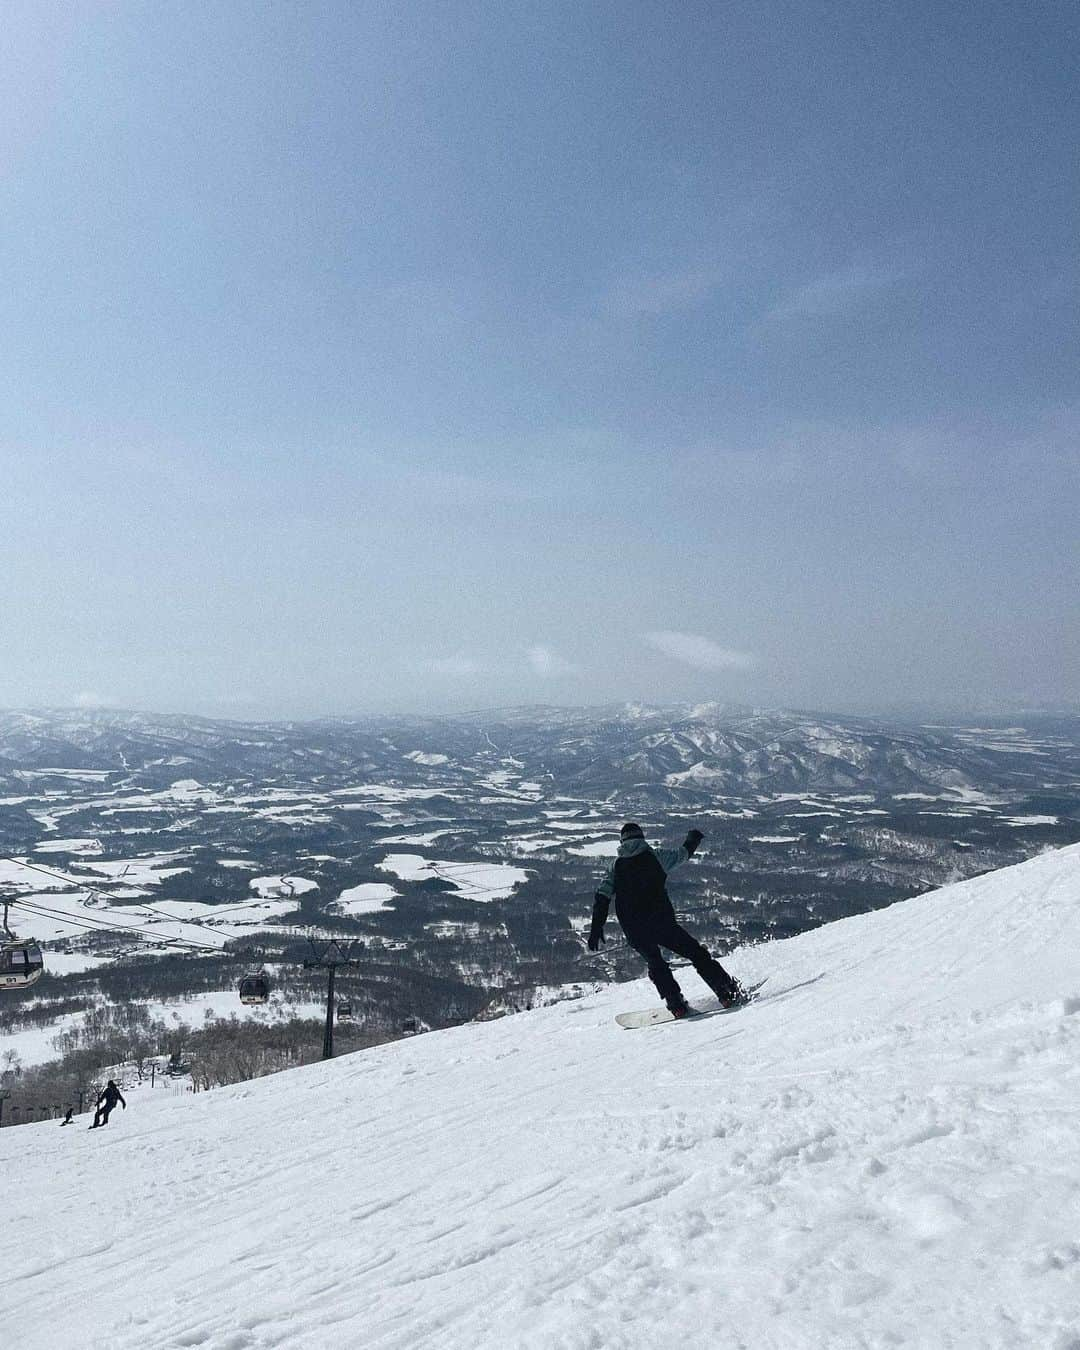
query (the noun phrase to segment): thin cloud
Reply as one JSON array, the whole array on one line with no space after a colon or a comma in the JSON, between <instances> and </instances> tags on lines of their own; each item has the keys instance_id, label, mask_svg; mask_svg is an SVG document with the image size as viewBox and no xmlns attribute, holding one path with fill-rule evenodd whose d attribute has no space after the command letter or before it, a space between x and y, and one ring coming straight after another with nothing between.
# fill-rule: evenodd
<instances>
[{"instance_id":1,"label":"thin cloud","mask_svg":"<svg viewBox=\"0 0 1080 1350\"><path fill-rule=\"evenodd\" d=\"M768 317L777 320L828 318L864 304L878 294L902 280L905 274L897 269L874 268L861 265L852 266L821 277L795 290L773 308Z\"/></svg>"},{"instance_id":2,"label":"thin cloud","mask_svg":"<svg viewBox=\"0 0 1080 1350\"><path fill-rule=\"evenodd\" d=\"M724 273L717 269L701 269L648 277L622 280L608 294L608 306L617 317L625 318L662 314L689 307L702 301L724 280Z\"/></svg>"},{"instance_id":3,"label":"thin cloud","mask_svg":"<svg viewBox=\"0 0 1080 1350\"><path fill-rule=\"evenodd\" d=\"M577 668L547 645L537 644L527 648L526 655L529 663L535 673L543 678L551 678L571 674Z\"/></svg>"},{"instance_id":4,"label":"thin cloud","mask_svg":"<svg viewBox=\"0 0 1080 1350\"><path fill-rule=\"evenodd\" d=\"M673 659L697 669L710 671L733 669L748 669L757 663L751 653L725 648L701 635L675 631L658 631L645 634L643 639L656 650Z\"/></svg>"}]
</instances>

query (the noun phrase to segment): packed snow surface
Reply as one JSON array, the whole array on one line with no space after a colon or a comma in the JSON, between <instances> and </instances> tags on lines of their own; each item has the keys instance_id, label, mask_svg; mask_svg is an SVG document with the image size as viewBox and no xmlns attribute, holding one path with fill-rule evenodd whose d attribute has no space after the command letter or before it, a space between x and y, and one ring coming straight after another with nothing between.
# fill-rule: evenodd
<instances>
[{"instance_id":1,"label":"packed snow surface","mask_svg":"<svg viewBox=\"0 0 1080 1350\"><path fill-rule=\"evenodd\" d=\"M1080 1330L1080 845L888 908L731 956L732 969L747 982L769 976L758 1003L732 1014L626 1032L613 1025L614 1013L655 1003L647 982L609 987L578 1002L418 1037L212 1093L155 1100L137 1093L103 1133L45 1123L0 1132L6 1222L0 1227L0 1324L19 1349L170 1350L174 1348L326 1350L655 1350L841 1350L898 1346L918 1350L1075 1350ZM696 977L679 972L688 994L703 1000Z\"/></svg>"}]
</instances>

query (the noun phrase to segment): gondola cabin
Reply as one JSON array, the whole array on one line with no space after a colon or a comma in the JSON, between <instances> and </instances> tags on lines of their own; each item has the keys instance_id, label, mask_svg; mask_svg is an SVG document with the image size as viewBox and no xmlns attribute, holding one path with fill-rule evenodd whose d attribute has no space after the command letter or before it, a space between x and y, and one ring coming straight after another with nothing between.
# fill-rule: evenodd
<instances>
[{"instance_id":1,"label":"gondola cabin","mask_svg":"<svg viewBox=\"0 0 1080 1350\"><path fill-rule=\"evenodd\" d=\"M351 1002L347 1001L338 1002L337 1009L337 1019L340 1021L351 1021L353 1016L353 1011Z\"/></svg>"},{"instance_id":2,"label":"gondola cabin","mask_svg":"<svg viewBox=\"0 0 1080 1350\"><path fill-rule=\"evenodd\" d=\"M262 1005L268 1003L270 992L270 977L264 969L256 972L250 972L241 979L238 990L241 1002L245 1005Z\"/></svg>"},{"instance_id":3,"label":"gondola cabin","mask_svg":"<svg viewBox=\"0 0 1080 1350\"><path fill-rule=\"evenodd\" d=\"M41 976L44 970L44 962L41 950L37 943L32 940L13 940L3 942L0 946L0 989L13 990L26 988L34 984Z\"/></svg>"}]
</instances>

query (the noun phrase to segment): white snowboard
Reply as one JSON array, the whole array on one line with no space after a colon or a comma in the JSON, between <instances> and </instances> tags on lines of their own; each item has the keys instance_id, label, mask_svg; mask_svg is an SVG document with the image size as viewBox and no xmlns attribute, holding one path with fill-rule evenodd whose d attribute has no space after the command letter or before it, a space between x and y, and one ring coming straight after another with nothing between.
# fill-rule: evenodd
<instances>
[{"instance_id":1,"label":"white snowboard","mask_svg":"<svg viewBox=\"0 0 1080 1350\"><path fill-rule=\"evenodd\" d=\"M615 1021L622 1027L630 1029L657 1025L678 1020L692 1022L700 1020L704 1017L735 1012L752 1001L765 982L761 981L743 989L748 1001L726 1008L716 1005L694 1010L694 1016L679 1020L664 1006L655 1007L647 1010L625 1012L617 1015Z\"/></svg>"}]
</instances>

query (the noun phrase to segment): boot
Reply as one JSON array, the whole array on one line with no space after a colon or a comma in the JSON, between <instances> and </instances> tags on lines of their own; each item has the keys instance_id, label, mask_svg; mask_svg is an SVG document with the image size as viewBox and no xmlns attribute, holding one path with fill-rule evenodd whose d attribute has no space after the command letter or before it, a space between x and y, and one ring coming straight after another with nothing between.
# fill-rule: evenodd
<instances>
[{"instance_id":1,"label":"boot","mask_svg":"<svg viewBox=\"0 0 1080 1350\"><path fill-rule=\"evenodd\" d=\"M742 990L736 981L711 957L707 963L698 967L698 973L707 984L725 1009L734 1006L742 1000Z\"/></svg>"}]
</instances>

